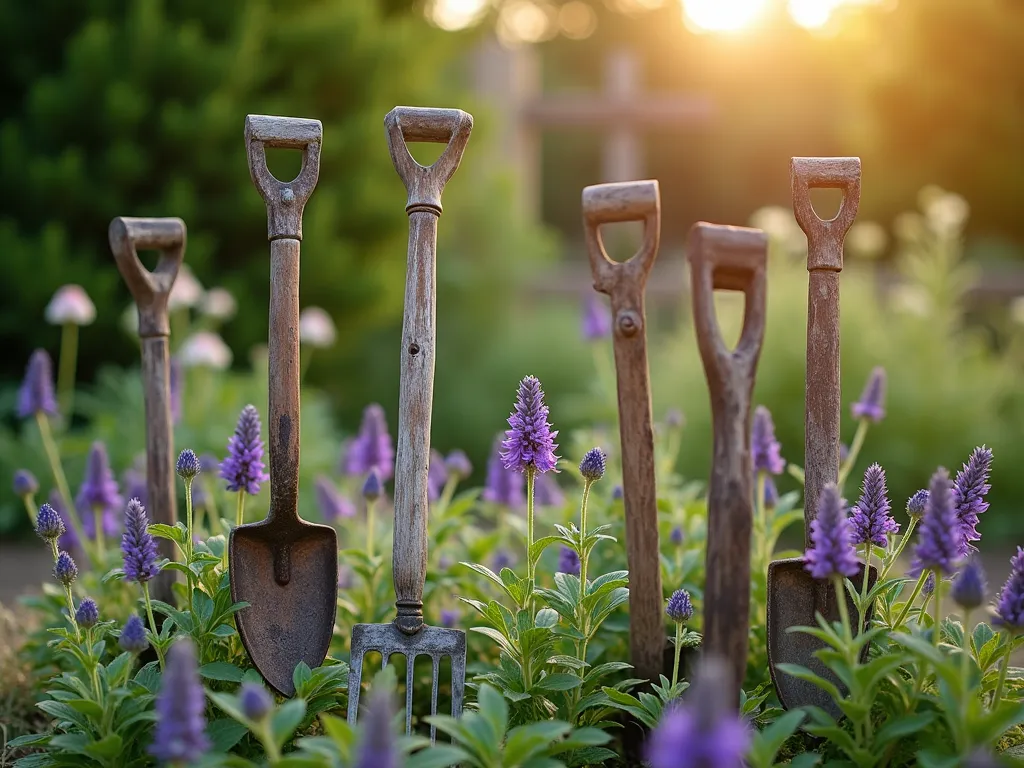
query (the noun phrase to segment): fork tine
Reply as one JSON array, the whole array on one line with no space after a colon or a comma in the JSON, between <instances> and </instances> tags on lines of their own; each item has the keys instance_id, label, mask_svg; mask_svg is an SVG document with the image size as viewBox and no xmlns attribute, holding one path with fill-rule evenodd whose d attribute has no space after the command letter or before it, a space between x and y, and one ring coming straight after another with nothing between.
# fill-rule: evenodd
<instances>
[{"instance_id":1,"label":"fork tine","mask_svg":"<svg viewBox=\"0 0 1024 768\"><path fill-rule=\"evenodd\" d=\"M440 657L436 654L431 654L432 664L433 669L432 678L431 709L431 716L437 715L438 684L439 674L439 667ZM430 735L431 744L436 743L436 726L431 722Z\"/></svg>"},{"instance_id":2,"label":"fork tine","mask_svg":"<svg viewBox=\"0 0 1024 768\"><path fill-rule=\"evenodd\" d=\"M414 668L416 656L415 652L408 652L406 655L407 662L406 679L406 735L411 735L411 730L412 708L413 688Z\"/></svg>"},{"instance_id":3,"label":"fork tine","mask_svg":"<svg viewBox=\"0 0 1024 768\"><path fill-rule=\"evenodd\" d=\"M457 718L461 716L463 704L464 687L466 670L466 662L464 649L464 645L462 653L455 653L451 654L451 697L452 697L451 708L452 716Z\"/></svg>"},{"instance_id":4,"label":"fork tine","mask_svg":"<svg viewBox=\"0 0 1024 768\"><path fill-rule=\"evenodd\" d=\"M361 677L363 662L364 651L360 650L351 658L348 689L348 710L347 717L350 725L355 725L358 709L361 684Z\"/></svg>"}]
</instances>

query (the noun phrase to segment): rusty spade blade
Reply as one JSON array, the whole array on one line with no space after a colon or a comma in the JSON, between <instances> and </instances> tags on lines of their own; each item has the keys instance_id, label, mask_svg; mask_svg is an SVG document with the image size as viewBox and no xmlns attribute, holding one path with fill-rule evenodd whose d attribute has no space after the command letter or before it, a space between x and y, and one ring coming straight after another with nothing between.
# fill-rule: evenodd
<instances>
[{"instance_id":1,"label":"rusty spade blade","mask_svg":"<svg viewBox=\"0 0 1024 768\"><path fill-rule=\"evenodd\" d=\"M614 319L614 350L616 367L623 474L627 553L630 587L630 653L634 670L639 676L656 682L661 674L665 640L655 479L653 434L644 306L645 285L657 255L660 236L660 190L656 180L589 185L582 192L583 221L595 290L609 295ZM642 220L644 227L643 241L638 253L622 264L614 261L606 254L599 228L602 224Z\"/></svg>"},{"instance_id":2,"label":"rusty spade blade","mask_svg":"<svg viewBox=\"0 0 1024 768\"><path fill-rule=\"evenodd\" d=\"M174 460L172 420L170 406L168 298L184 256L186 233L185 223L180 218L141 218L117 217L109 225L108 238L117 266L130 290L138 310L145 410L148 510L154 522L173 526L176 521L176 497L174 489ZM174 571L164 569L153 584L153 596L165 601L170 601ZM137 249L160 250L160 261L152 272L144 267L138 256ZM174 559L173 542L161 538L158 542L161 556Z\"/></svg>"},{"instance_id":3,"label":"rusty spade blade","mask_svg":"<svg viewBox=\"0 0 1024 768\"><path fill-rule=\"evenodd\" d=\"M396 617L391 624L360 624L352 628L348 720L354 724L357 716L363 663L366 653L380 653L385 666L394 653L407 658L406 695L406 733L411 732L414 661L418 655L430 656L433 663L431 714L437 714L439 660L446 655L451 659L451 715L461 715L465 681L466 639L464 631L426 626L423 619L422 600L426 575L428 504L427 493L436 332L436 239L443 187L457 170L473 127L473 118L462 110L395 107L385 118L386 135L393 163L408 192L406 211L410 221L401 357L400 395L395 480L395 517L392 567L396 598ZM411 157L406 141L446 143L447 147L431 167L423 167ZM437 733L431 726L431 741Z\"/></svg>"},{"instance_id":4,"label":"rusty spade blade","mask_svg":"<svg viewBox=\"0 0 1024 768\"><path fill-rule=\"evenodd\" d=\"M708 383L713 417L713 461L708 496L708 522L704 608L704 648L726 661L729 673L729 699L732 709L739 708L739 693L746 673L750 603L750 553L753 518L752 461L750 451L750 417L752 392L764 335L766 315L766 276L767 238L760 230L697 222L690 231L687 248L690 263L695 332ZM715 311L713 294L715 290L743 291L745 298L743 327L738 345L730 351L724 342Z\"/></svg>"},{"instance_id":5,"label":"rusty spade blade","mask_svg":"<svg viewBox=\"0 0 1024 768\"><path fill-rule=\"evenodd\" d=\"M302 211L318 179L322 126L319 120L248 115L244 128L250 173L268 208L268 237L271 242L271 288L269 348L269 405L270 509L266 520L232 529L229 541L230 580L233 600L250 603L235 615L240 637L254 665L273 688L285 696L294 695L293 672L300 661L312 668L322 665L332 639L337 599L337 536L332 527L308 523L298 516L300 397L299 374L299 261ZM285 184L272 176L266 164L266 146L300 149L303 153L302 168L294 180Z\"/></svg>"},{"instance_id":6,"label":"rusty spade blade","mask_svg":"<svg viewBox=\"0 0 1024 768\"><path fill-rule=\"evenodd\" d=\"M859 206L861 168L859 158L792 158L792 191L795 216L808 240L809 287L805 387L805 474L804 507L805 547L810 546L810 525L816 516L818 499L824 486L839 480L840 374L839 275L843 265L843 242ZM824 646L818 639L804 633L786 631L793 626L817 626L815 615L819 613L829 622L839 621L838 598L830 582L814 580L804 567L802 558L776 560L769 564L767 584L767 647L770 673L783 708L816 705L838 718L840 712L829 694L814 685L776 670L776 664L785 663L805 666L844 690L840 681L812 654ZM809 196L809 188L839 188L844 194L840 210L834 218L825 222L816 215ZM878 576L874 567L869 574L869 590ZM855 605L846 595L850 615L856 615ZM863 578L863 568L851 580L859 585Z\"/></svg>"}]
</instances>

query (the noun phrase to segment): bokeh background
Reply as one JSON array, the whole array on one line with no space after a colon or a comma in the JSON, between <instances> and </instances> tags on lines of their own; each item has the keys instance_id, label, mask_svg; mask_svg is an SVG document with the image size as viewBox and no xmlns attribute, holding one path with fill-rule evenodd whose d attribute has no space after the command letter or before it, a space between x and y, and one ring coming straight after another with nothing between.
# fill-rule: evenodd
<instances>
[{"instance_id":1,"label":"bokeh background","mask_svg":"<svg viewBox=\"0 0 1024 768\"><path fill-rule=\"evenodd\" d=\"M691 479L707 477L711 448L707 389L692 332L683 246L695 220L762 226L772 235L769 324L755 396L773 412L786 459L802 465L806 281L804 240L789 213L789 157L797 155L858 155L864 163L860 226L848 243L842 297L844 402L853 402L874 365L889 373L888 417L869 434L861 465L877 459L887 468L897 508L940 464L955 470L983 442L995 450L992 503L980 530L1003 547L1021 539L1024 453L1024 304L1024 5L1014 0L336 0L97 0L81 3L0 1L0 244L0 476L26 465L45 476L45 461L32 427L13 418L16 390L31 350L42 346L57 358L61 329L43 322L44 308L60 284L82 284L98 306L97 320L81 331L77 407L66 440L69 479L76 486L89 439L106 439L116 468L128 467L143 446L136 341L123 325L129 297L108 250L106 227L113 216L181 216L188 224L187 262L203 287L225 287L237 300L237 315L223 324L191 309L188 328L215 328L234 353L227 385L190 369L177 445L222 452L241 403L266 397L249 378L267 334L268 274L265 209L248 175L241 129L246 113L317 117L325 129L320 181L304 217L301 304L325 307L339 330L334 346L307 354L304 477L336 471L342 446L369 401L395 413L407 230L405 194L386 153L382 117L396 104L463 107L477 122L462 166L445 192L439 247L438 345L433 440L442 452L461 446L471 455L480 481L493 437L502 428L521 376L539 375L569 451L574 428L614 423L609 340L581 336L581 303L591 289L578 212L581 187L623 174L661 180L663 245L649 297L651 368L656 416L678 406L688 417L680 466ZM10 538L29 531L19 499L0 492L0 534ZM629 256L639 234L626 226L610 234L616 255ZM719 311L735 337L743 306L724 296ZM270 162L281 179L298 170L298 157L283 151ZM814 201L824 216L840 202L826 194ZM415 147L416 156L429 161L440 148ZM844 410L845 440L856 427Z\"/></svg>"}]
</instances>

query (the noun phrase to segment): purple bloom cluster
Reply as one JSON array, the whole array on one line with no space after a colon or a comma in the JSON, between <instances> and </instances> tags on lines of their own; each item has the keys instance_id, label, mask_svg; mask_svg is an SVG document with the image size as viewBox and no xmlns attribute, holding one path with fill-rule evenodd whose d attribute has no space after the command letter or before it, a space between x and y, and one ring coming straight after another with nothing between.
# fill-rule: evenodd
<instances>
[{"instance_id":1,"label":"purple bloom cluster","mask_svg":"<svg viewBox=\"0 0 1024 768\"><path fill-rule=\"evenodd\" d=\"M979 559L972 556L953 580L951 595L956 604L968 610L980 607L985 601L988 587L986 575Z\"/></svg>"},{"instance_id":2,"label":"purple bloom cluster","mask_svg":"<svg viewBox=\"0 0 1024 768\"><path fill-rule=\"evenodd\" d=\"M239 416L234 433L227 443L227 455L220 466L220 477L227 481L227 490L234 492L243 491L251 495L258 494L262 483L269 479L265 473L263 460L264 444L260 436L261 430L260 416L256 408L251 404L245 406Z\"/></svg>"},{"instance_id":3,"label":"purple bloom cluster","mask_svg":"<svg viewBox=\"0 0 1024 768\"><path fill-rule=\"evenodd\" d=\"M81 601L75 615L76 622L82 629L90 629L98 623L99 619L99 615L98 606L92 598L86 598Z\"/></svg>"},{"instance_id":4,"label":"purple bloom cluster","mask_svg":"<svg viewBox=\"0 0 1024 768\"><path fill-rule=\"evenodd\" d=\"M908 500L906 508L907 513L910 517L917 518L921 518L925 511L929 496L929 491L925 489L920 489L911 496Z\"/></svg>"},{"instance_id":5,"label":"purple bloom cluster","mask_svg":"<svg viewBox=\"0 0 1024 768\"><path fill-rule=\"evenodd\" d=\"M362 495L366 501L375 501L383 494L383 485L379 474L376 468L371 468L368 473L362 489Z\"/></svg>"},{"instance_id":6,"label":"purple bloom cluster","mask_svg":"<svg viewBox=\"0 0 1024 768\"><path fill-rule=\"evenodd\" d=\"M126 651L137 654L145 651L149 644L146 634L145 628L141 620L137 614L132 614L125 623L121 631L119 641L119 646Z\"/></svg>"},{"instance_id":7,"label":"purple bloom cluster","mask_svg":"<svg viewBox=\"0 0 1024 768\"><path fill-rule=\"evenodd\" d=\"M15 495L22 497L28 497L34 495L39 489L39 485L38 481L32 473L26 469L19 469L14 472L12 487Z\"/></svg>"},{"instance_id":8,"label":"purple bloom cluster","mask_svg":"<svg viewBox=\"0 0 1024 768\"><path fill-rule=\"evenodd\" d=\"M378 404L370 404L364 410L359 432L349 445L345 456L344 473L355 476L364 475L375 468L384 482L394 474L394 451L391 437L388 430L384 409Z\"/></svg>"},{"instance_id":9,"label":"purple bloom cluster","mask_svg":"<svg viewBox=\"0 0 1024 768\"><path fill-rule=\"evenodd\" d=\"M670 540L672 544L678 547L684 543L684 532L680 526L674 526L670 533Z\"/></svg>"},{"instance_id":10,"label":"purple bloom cluster","mask_svg":"<svg viewBox=\"0 0 1024 768\"><path fill-rule=\"evenodd\" d=\"M492 565L495 572L500 573L501 570L505 568L510 568L515 562L515 560L509 551L504 549L499 549L495 554Z\"/></svg>"},{"instance_id":11,"label":"purple bloom cluster","mask_svg":"<svg viewBox=\"0 0 1024 768\"><path fill-rule=\"evenodd\" d=\"M589 450L584 456L580 463L579 468L581 474L585 480L592 482L599 480L604 476L606 469L606 459L605 455L600 448L595 447Z\"/></svg>"},{"instance_id":12,"label":"purple bloom cluster","mask_svg":"<svg viewBox=\"0 0 1024 768\"><path fill-rule=\"evenodd\" d=\"M321 475L316 478L314 482L316 500L324 520L330 522L354 517L356 513L355 505L344 495L340 493L332 481L325 476Z\"/></svg>"},{"instance_id":13,"label":"purple bloom cluster","mask_svg":"<svg viewBox=\"0 0 1024 768\"><path fill-rule=\"evenodd\" d=\"M451 609L441 609L440 616L441 626L445 628L452 628L457 625L459 617L459 612Z\"/></svg>"},{"instance_id":14,"label":"purple bloom cluster","mask_svg":"<svg viewBox=\"0 0 1024 768\"><path fill-rule=\"evenodd\" d=\"M265 688L261 684L247 682L242 685L240 696L241 707L244 715L253 722L261 721L272 711L274 703L272 698Z\"/></svg>"},{"instance_id":15,"label":"purple bloom cluster","mask_svg":"<svg viewBox=\"0 0 1024 768\"><path fill-rule=\"evenodd\" d=\"M526 376L519 384L515 409L508 419L510 428L506 432L506 437L502 444L501 458L506 469L524 473L531 471L542 473L555 470L557 459L555 452L558 446L553 440L559 432L551 430L551 424L547 421L549 410L544 403L544 394L539 380L533 376Z\"/></svg>"},{"instance_id":16,"label":"purple bloom cluster","mask_svg":"<svg viewBox=\"0 0 1024 768\"><path fill-rule=\"evenodd\" d=\"M667 604L666 611L667 616L675 623L683 623L689 620L693 614L693 608L691 598L688 592L684 589L678 589L670 597Z\"/></svg>"},{"instance_id":17,"label":"purple bloom cluster","mask_svg":"<svg viewBox=\"0 0 1024 768\"><path fill-rule=\"evenodd\" d=\"M588 293L585 300L582 318L582 337L588 341L595 341L610 336L612 332L612 318L610 310L604 300L595 293Z\"/></svg>"},{"instance_id":18,"label":"purple bloom cluster","mask_svg":"<svg viewBox=\"0 0 1024 768\"><path fill-rule=\"evenodd\" d=\"M958 555L961 559L977 549L970 542L980 540L980 535L977 530L979 515L985 512L989 506L984 497L991 487L988 482L993 456L992 451L983 445L974 449L968 461L957 474L953 484L953 501L960 535Z\"/></svg>"},{"instance_id":19,"label":"purple bloom cluster","mask_svg":"<svg viewBox=\"0 0 1024 768\"><path fill-rule=\"evenodd\" d=\"M960 536L953 501L952 487L947 471L941 467L933 476L930 483L928 499L920 527L919 537L914 552L914 558L910 574L917 577L925 569L936 570L945 575L951 574L955 569L958 558Z\"/></svg>"},{"instance_id":20,"label":"purple bloom cluster","mask_svg":"<svg viewBox=\"0 0 1024 768\"><path fill-rule=\"evenodd\" d=\"M764 495L764 504L766 508L773 509L778 503L779 494L773 477L767 474L765 478Z\"/></svg>"},{"instance_id":21,"label":"purple bloom cluster","mask_svg":"<svg viewBox=\"0 0 1024 768\"><path fill-rule=\"evenodd\" d=\"M524 485L524 478L519 473L505 468L500 453L502 439L498 438L495 442L493 450L488 462L486 482L482 495L484 501L503 505L512 508L522 507L525 502Z\"/></svg>"},{"instance_id":22,"label":"purple bloom cluster","mask_svg":"<svg viewBox=\"0 0 1024 768\"><path fill-rule=\"evenodd\" d=\"M202 466L198 456L192 449L185 449L180 452L176 462L176 472L186 483L192 480L202 472Z\"/></svg>"},{"instance_id":23,"label":"purple bloom cluster","mask_svg":"<svg viewBox=\"0 0 1024 768\"><path fill-rule=\"evenodd\" d=\"M887 534L896 534L900 527L891 515L891 505L887 495L886 478L884 470L879 464L874 463L865 472L860 498L854 507L851 519L854 544L872 544L883 547L887 544Z\"/></svg>"},{"instance_id":24,"label":"purple bloom cluster","mask_svg":"<svg viewBox=\"0 0 1024 768\"><path fill-rule=\"evenodd\" d=\"M559 559L558 572L577 576L580 574L581 564L578 554L572 549L566 546L562 546L559 553Z\"/></svg>"},{"instance_id":25,"label":"purple bloom cluster","mask_svg":"<svg viewBox=\"0 0 1024 768\"><path fill-rule=\"evenodd\" d=\"M871 373L859 400L852 405L852 414L855 419L865 419L878 423L885 415L884 403L886 384L886 373L884 368L876 367Z\"/></svg>"},{"instance_id":26,"label":"purple bloom cluster","mask_svg":"<svg viewBox=\"0 0 1024 768\"><path fill-rule=\"evenodd\" d=\"M155 706L157 715L153 741L148 752L164 763L191 763L203 756L210 747L210 742L206 734L205 697L199 676L194 646L190 640L178 640L168 651L165 668Z\"/></svg>"},{"instance_id":27,"label":"purple bloom cluster","mask_svg":"<svg viewBox=\"0 0 1024 768\"><path fill-rule=\"evenodd\" d=\"M778 475L784 471L786 463L781 456L781 446L776 438L774 424L769 410L763 406L758 406L755 410L752 427L751 446L752 460L755 472L764 472L771 475Z\"/></svg>"},{"instance_id":28,"label":"purple bloom cluster","mask_svg":"<svg viewBox=\"0 0 1024 768\"><path fill-rule=\"evenodd\" d=\"M51 359L45 350L37 349L32 353L27 366L25 376L18 393L17 413L19 418L27 418L40 413L50 416L57 416L58 408L54 387Z\"/></svg>"},{"instance_id":29,"label":"purple bloom cluster","mask_svg":"<svg viewBox=\"0 0 1024 768\"><path fill-rule=\"evenodd\" d=\"M549 475L538 475L535 480L534 494L535 505L542 507L561 507L565 501L565 497L560 486L554 478ZM512 473L517 477L522 477L516 473Z\"/></svg>"},{"instance_id":30,"label":"purple bloom cluster","mask_svg":"<svg viewBox=\"0 0 1024 768\"><path fill-rule=\"evenodd\" d=\"M49 503L44 503L40 508L37 516L36 525L36 533L43 539L49 541L61 537L65 532L66 528L63 520L54 508Z\"/></svg>"},{"instance_id":31,"label":"purple bloom cluster","mask_svg":"<svg viewBox=\"0 0 1024 768\"><path fill-rule=\"evenodd\" d=\"M472 473L473 467L467 455L461 449L456 449L449 453L444 461L447 472L451 476L456 477L460 480L466 480Z\"/></svg>"},{"instance_id":32,"label":"purple bloom cluster","mask_svg":"<svg viewBox=\"0 0 1024 768\"><path fill-rule=\"evenodd\" d=\"M82 525L85 535L92 538L96 535L96 514L100 514L104 535L115 535L118 530L116 511L120 509L123 502L117 482L112 473L106 448L102 442L97 441L92 444L87 460L85 476L75 500L76 505L82 518Z\"/></svg>"},{"instance_id":33,"label":"purple bloom cluster","mask_svg":"<svg viewBox=\"0 0 1024 768\"><path fill-rule=\"evenodd\" d=\"M125 531L122 537L121 549L123 554L125 579L142 584L148 582L158 574L160 569L157 565L157 546L152 536L148 531L149 520L145 509L138 499L133 498L128 503L125 513Z\"/></svg>"},{"instance_id":34,"label":"purple bloom cluster","mask_svg":"<svg viewBox=\"0 0 1024 768\"><path fill-rule=\"evenodd\" d=\"M70 518L67 511L64 506L63 501L57 489L53 489L49 495L48 499L48 503L57 513L60 517L64 525L64 531L61 535L58 544L59 548L66 550L71 550L79 546L79 542L74 530L70 522Z\"/></svg>"},{"instance_id":35,"label":"purple bloom cluster","mask_svg":"<svg viewBox=\"0 0 1024 768\"><path fill-rule=\"evenodd\" d=\"M394 706L389 692L381 688L371 689L368 703L362 719L361 737L357 750L356 761L353 768L400 768L400 756L397 749L397 741L392 729Z\"/></svg>"},{"instance_id":36,"label":"purple bloom cluster","mask_svg":"<svg viewBox=\"0 0 1024 768\"><path fill-rule=\"evenodd\" d=\"M53 569L54 577L65 586L68 586L76 580L78 575L78 569L72 557L66 551L60 551L56 559Z\"/></svg>"},{"instance_id":37,"label":"purple bloom cluster","mask_svg":"<svg viewBox=\"0 0 1024 768\"><path fill-rule=\"evenodd\" d=\"M815 579L827 579L835 576L852 577L857 573L859 568L854 549L852 525L843 508L839 492L835 484L828 484L823 489L819 499L816 518L811 522L811 539L812 545L805 553L805 567Z\"/></svg>"},{"instance_id":38,"label":"purple bloom cluster","mask_svg":"<svg viewBox=\"0 0 1024 768\"><path fill-rule=\"evenodd\" d=\"M993 619L993 624L1003 627L1015 633L1024 630L1024 548L1018 547L1016 553L1011 559L1011 572L1000 592L996 605L996 615Z\"/></svg>"},{"instance_id":39,"label":"purple bloom cluster","mask_svg":"<svg viewBox=\"0 0 1024 768\"><path fill-rule=\"evenodd\" d=\"M435 450L431 450L428 468L427 488L428 492L428 501L435 502L440 499L448 480L448 471L445 462L444 456Z\"/></svg>"}]
</instances>

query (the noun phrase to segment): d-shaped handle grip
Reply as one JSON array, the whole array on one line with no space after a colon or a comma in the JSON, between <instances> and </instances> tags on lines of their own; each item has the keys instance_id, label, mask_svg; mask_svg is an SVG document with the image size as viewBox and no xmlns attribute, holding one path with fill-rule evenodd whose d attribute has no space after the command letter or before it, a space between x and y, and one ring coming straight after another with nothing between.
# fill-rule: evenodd
<instances>
[{"instance_id":1,"label":"d-shaped handle grip","mask_svg":"<svg viewBox=\"0 0 1024 768\"><path fill-rule=\"evenodd\" d=\"M585 187L582 193L582 206L585 236L596 290L610 294L615 286L623 279L630 281L642 292L658 251L660 236L660 189L658 180L638 181L602 184ZM624 263L613 261L606 252L600 230L601 224L642 220L644 225L643 240L636 254Z\"/></svg>"},{"instance_id":2,"label":"d-shaped handle grip","mask_svg":"<svg viewBox=\"0 0 1024 768\"><path fill-rule=\"evenodd\" d=\"M113 219L108 229L108 240L117 265L137 305L139 316L139 337L169 336L168 298L183 258L186 240L186 226L180 218L142 218L118 217ZM160 259L152 273L145 268L138 256L138 249L160 251Z\"/></svg>"},{"instance_id":3,"label":"d-shaped handle grip","mask_svg":"<svg viewBox=\"0 0 1024 768\"><path fill-rule=\"evenodd\" d=\"M856 157L794 157L791 161L792 193L795 218L809 239L808 261L807 266L808 271L820 270L841 271L843 267L842 254L842 243L858 212L861 186L861 160ZM809 194L810 188L835 188L843 191L843 200L836 216L830 220L822 220L814 211Z\"/></svg>"},{"instance_id":4,"label":"d-shaped handle grip","mask_svg":"<svg viewBox=\"0 0 1024 768\"><path fill-rule=\"evenodd\" d=\"M245 135L250 173L253 182L266 202L268 214L268 239L302 239L302 216L304 208L318 181L320 154L323 132L321 121L313 119L254 115L247 115L245 122ZM268 169L265 150L268 146L274 148L302 149L302 166L296 178L289 182L282 182L274 177Z\"/></svg>"},{"instance_id":5,"label":"d-shaped handle grip","mask_svg":"<svg viewBox=\"0 0 1024 768\"><path fill-rule=\"evenodd\" d=\"M459 166L473 127L473 117L460 109L425 108L397 106L385 116L386 134L390 153L395 169L405 185L408 193L406 212L411 213L418 211L427 211L439 216L442 210L441 195L445 186ZM417 142L448 143L440 157L429 167L421 166L411 155L407 146L408 141Z\"/></svg>"}]
</instances>

